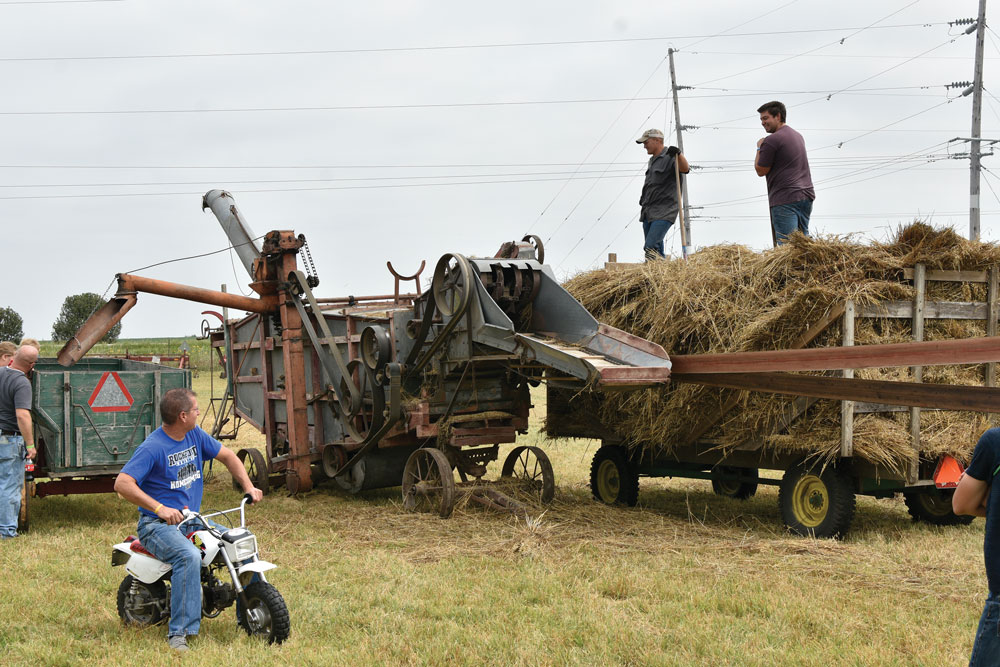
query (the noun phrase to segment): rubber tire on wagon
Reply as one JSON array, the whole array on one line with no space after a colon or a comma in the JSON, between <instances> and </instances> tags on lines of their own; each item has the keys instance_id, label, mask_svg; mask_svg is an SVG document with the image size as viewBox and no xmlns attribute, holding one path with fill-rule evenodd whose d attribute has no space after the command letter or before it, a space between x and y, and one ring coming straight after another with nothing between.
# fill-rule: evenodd
<instances>
[{"instance_id":1,"label":"rubber tire on wagon","mask_svg":"<svg viewBox=\"0 0 1000 667\"><path fill-rule=\"evenodd\" d=\"M748 482L728 480L711 480L713 492L718 495L743 500L750 498L756 494L758 487L758 470L754 468L743 468L727 466L720 466L716 469L721 473L728 475L740 475L753 478L753 482Z\"/></svg>"},{"instance_id":2,"label":"rubber tire on wagon","mask_svg":"<svg viewBox=\"0 0 1000 667\"><path fill-rule=\"evenodd\" d=\"M31 499L34 495L35 485L35 481L26 481L22 486L21 497L21 501L18 519L18 532L26 532L30 529L29 512L29 506Z\"/></svg>"},{"instance_id":3,"label":"rubber tire on wagon","mask_svg":"<svg viewBox=\"0 0 1000 667\"><path fill-rule=\"evenodd\" d=\"M954 494L953 490L940 490L936 488L932 491L925 492L903 493L904 501L910 514L914 521L922 521L937 525L967 525L971 523L974 517L970 515L956 515L952 508L952 498Z\"/></svg>"},{"instance_id":4,"label":"rubber tire on wagon","mask_svg":"<svg viewBox=\"0 0 1000 667\"><path fill-rule=\"evenodd\" d=\"M845 468L830 464L822 466L801 461L786 470L779 487L779 505L784 524L792 532L799 535L826 538L844 537L850 527L855 511L855 498L853 478Z\"/></svg>"},{"instance_id":5,"label":"rubber tire on wagon","mask_svg":"<svg viewBox=\"0 0 1000 667\"><path fill-rule=\"evenodd\" d=\"M592 461L590 480L591 491L595 499L607 504L616 504L630 506L635 506L637 502L639 486L638 473L628 461L627 451L621 446L604 445L596 452Z\"/></svg>"},{"instance_id":6,"label":"rubber tire on wagon","mask_svg":"<svg viewBox=\"0 0 1000 667\"><path fill-rule=\"evenodd\" d=\"M281 595L272 584L262 581L256 581L246 586L245 591L249 610L254 611L261 615L261 625L251 628L248 614L244 611L239 621L240 626L251 636L266 639L268 644L281 643L290 635L290 618L286 603Z\"/></svg>"}]
</instances>

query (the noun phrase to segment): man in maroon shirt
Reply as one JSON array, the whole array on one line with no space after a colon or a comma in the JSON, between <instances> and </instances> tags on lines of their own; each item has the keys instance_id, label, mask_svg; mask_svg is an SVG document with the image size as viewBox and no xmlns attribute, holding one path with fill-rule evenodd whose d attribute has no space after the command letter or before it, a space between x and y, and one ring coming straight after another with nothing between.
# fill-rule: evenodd
<instances>
[{"instance_id":1,"label":"man in maroon shirt","mask_svg":"<svg viewBox=\"0 0 1000 667\"><path fill-rule=\"evenodd\" d=\"M786 106L781 102L771 101L758 108L761 123L768 135L757 142L755 169L758 176L766 177L772 229L772 239L775 246L784 243L789 235L797 230L808 236L809 232L808 225L815 196L803 136L786 124Z\"/></svg>"}]
</instances>

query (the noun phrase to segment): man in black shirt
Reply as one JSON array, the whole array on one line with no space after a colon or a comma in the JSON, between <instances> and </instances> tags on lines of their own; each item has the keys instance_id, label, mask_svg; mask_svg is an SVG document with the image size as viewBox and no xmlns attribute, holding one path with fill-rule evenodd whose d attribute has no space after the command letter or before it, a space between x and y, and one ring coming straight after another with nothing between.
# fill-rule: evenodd
<instances>
[{"instance_id":1,"label":"man in black shirt","mask_svg":"<svg viewBox=\"0 0 1000 667\"><path fill-rule=\"evenodd\" d=\"M16 537L21 498L22 486L24 482L24 457L34 458L36 454L32 430L31 407L31 386L25 375L34 367L38 354L38 350L29 345L18 348L9 367L0 367L0 539Z\"/></svg>"},{"instance_id":2,"label":"man in black shirt","mask_svg":"<svg viewBox=\"0 0 1000 667\"><path fill-rule=\"evenodd\" d=\"M679 209L679 193L677 169L683 174L689 173L689 163L676 146L664 147L664 135L659 129L649 129L635 142L643 145L650 156L640 199L641 212L639 218L643 225L644 245L644 255L647 260L665 257L664 240L667 232L676 219Z\"/></svg>"},{"instance_id":3,"label":"man in black shirt","mask_svg":"<svg viewBox=\"0 0 1000 667\"><path fill-rule=\"evenodd\" d=\"M984 548L985 567L988 585L988 594L976 635L969 666L1000 664L1000 485L994 483L994 478L1000 471L1000 428L991 428L984 433L977 444L971 462L960 480L952 501L954 513L986 517Z\"/></svg>"}]
</instances>

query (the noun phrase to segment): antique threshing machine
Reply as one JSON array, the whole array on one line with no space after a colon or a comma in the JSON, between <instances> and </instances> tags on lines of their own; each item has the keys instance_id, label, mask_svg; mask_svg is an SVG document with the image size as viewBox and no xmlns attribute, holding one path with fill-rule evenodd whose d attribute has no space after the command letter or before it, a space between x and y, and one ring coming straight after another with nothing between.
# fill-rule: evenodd
<instances>
[{"instance_id":1,"label":"antique threshing machine","mask_svg":"<svg viewBox=\"0 0 1000 667\"><path fill-rule=\"evenodd\" d=\"M536 236L505 244L494 258L473 258L447 253L437 262L429 290L421 294L419 276L396 276L394 294L369 297L317 298L312 291L319 284L304 235L274 230L256 239L227 192L215 189L204 196L203 207L213 210L251 277L256 299L119 273L117 294L63 347L58 360L66 366L75 362L134 305L141 291L247 311L246 317L229 320L213 337L213 346L224 347L235 415L266 433L266 456L250 448L239 453L259 488L282 483L291 494L310 489L317 480L330 479L349 492L402 485L404 506L449 515L460 491L484 505L518 511L522 507L504 491L523 488L544 502L553 498L553 470L543 450L533 446L515 446L503 463L500 484L483 482L488 463L498 459L500 443L514 443L518 434L527 432L531 385L544 381L577 390L624 389L668 382L671 363L661 346L599 323L559 285L543 258L543 248ZM416 294L399 294L400 279L417 281Z\"/></svg>"}]
</instances>

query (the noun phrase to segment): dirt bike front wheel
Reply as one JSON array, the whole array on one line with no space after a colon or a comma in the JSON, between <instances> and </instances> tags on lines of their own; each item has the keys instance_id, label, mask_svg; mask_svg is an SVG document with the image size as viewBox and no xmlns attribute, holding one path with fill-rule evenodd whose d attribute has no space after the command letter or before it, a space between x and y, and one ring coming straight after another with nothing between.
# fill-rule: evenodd
<instances>
[{"instance_id":1,"label":"dirt bike front wheel","mask_svg":"<svg viewBox=\"0 0 1000 667\"><path fill-rule=\"evenodd\" d=\"M250 636L265 639L268 644L281 643L290 635L290 620L287 606L281 595L274 586L266 582L256 581L244 588L247 601L247 609L243 610L239 623Z\"/></svg>"}]
</instances>

